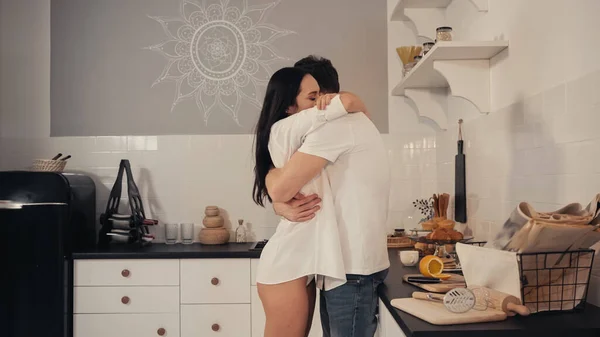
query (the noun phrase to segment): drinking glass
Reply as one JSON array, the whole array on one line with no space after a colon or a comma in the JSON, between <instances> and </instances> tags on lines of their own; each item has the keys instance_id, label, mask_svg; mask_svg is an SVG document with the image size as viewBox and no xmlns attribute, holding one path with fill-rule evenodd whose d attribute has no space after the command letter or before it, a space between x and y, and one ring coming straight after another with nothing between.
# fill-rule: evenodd
<instances>
[{"instance_id":1,"label":"drinking glass","mask_svg":"<svg viewBox=\"0 0 600 337\"><path fill-rule=\"evenodd\" d=\"M165 243L168 244L174 244L177 242L179 231L179 227L177 223L166 223L165 226Z\"/></svg>"},{"instance_id":2,"label":"drinking glass","mask_svg":"<svg viewBox=\"0 0 600 337\"><path fill-rule=\"evenodd\" d=\"M194 235L194 224L192 223L181 223L180 228L181 226L181 240L183 244L191 244L193 243Z\"/></svg>"}]
</instances>

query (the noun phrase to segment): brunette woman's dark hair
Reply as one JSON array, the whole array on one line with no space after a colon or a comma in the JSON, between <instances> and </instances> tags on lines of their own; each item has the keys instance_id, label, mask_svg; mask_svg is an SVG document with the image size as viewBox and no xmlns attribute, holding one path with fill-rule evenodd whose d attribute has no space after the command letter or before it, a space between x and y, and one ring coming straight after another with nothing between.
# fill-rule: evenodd
<instances>
[{"instance_id":1,"label":"brunette woman's dark hair","mask_svg":"<svg viewBox=\"0 0 600 337\"><path fill-rule=\"evenodd\" d=\"M256 127L255 144L255 166L254 171L255 177L253 189L253 199L256 204L264 207L265 199L272 200L268 194L266 183L266 177L273 164L268 147L271 129L274 124L280 120L286 118L288 115L286 111L289 107L296 105L296 98L299 93L302 80L307 73L303 69L288 67L279 70L273 74L269 81L261 111Z\"/></svg>"}]
</instances>

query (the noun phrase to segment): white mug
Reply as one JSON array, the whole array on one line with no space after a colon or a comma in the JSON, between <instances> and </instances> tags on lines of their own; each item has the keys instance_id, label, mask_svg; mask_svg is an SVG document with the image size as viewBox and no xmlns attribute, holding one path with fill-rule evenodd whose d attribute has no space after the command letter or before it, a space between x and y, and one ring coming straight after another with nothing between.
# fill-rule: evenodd
<instances>
[{"instance_id":1,"label":"white mug","mask_svg":"<svg viewBox=\"0 0 600 337\"><path fill-rule=\"evenodd\" d=\"M400 251L400 259L403 265L408 266L415 266L419 260L419 251L413 250L415 251Z\"/></svg>"}]
</instances>

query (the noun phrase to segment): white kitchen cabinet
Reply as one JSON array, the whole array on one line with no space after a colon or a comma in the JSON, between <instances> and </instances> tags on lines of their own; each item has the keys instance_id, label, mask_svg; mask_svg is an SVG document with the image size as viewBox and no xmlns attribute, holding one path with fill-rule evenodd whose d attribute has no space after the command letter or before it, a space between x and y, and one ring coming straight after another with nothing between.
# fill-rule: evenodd
<instances>
[{"instance_id":1,"label":"white kitchen cabinet","mask_svg":"<svg viewBox=\"0 0 600 337\"><path fill-rule=\"evenodd\" d=\"M180 264L181 274L181 304L202 304L225 303L235 304L246 303L250 304L250 284L251 280L250 271L250 259L182 259Z\"/></svg>"},{"instance_id":2,"label":"white kitchen cabinet","mask_svg":"<svg viewBox=\"0 0 600 337\"><path fill-rule=\"evenodd\" d=\"M105 313L179 313L179 287L173 286L168 287L75 287L74 292L74 313L84 313L88 314Z\"/></svg>"},{"instance_id":3,"label":"white kitchen cabinet","mask_svg":"<svg viewBox=\"0 0 600 337\"><path fill-rule=\"evenodd\" d=\"M74 260L74 286L179 286L179 259L112 259L108 260Z\"/></svg>"},{"instance_id":4,"label":"white kitchen cabinet","mask_svg":"<svg viewBox=\"0 0 600 337\"><path fill-rule=\"evenodd\" d=\"M74 314L74 336L78 337L180 337L180 324L178 312L171 314Z\"/></svg>"},{"instance_id":5,"label":"white kitchen cabinet","mask_svg":"<svg viewBox=\"0 0 600 337\"><path fill-rule=\"evenodd\" d=\"M380 299L379 304L379 332L378 336L381 337L407 337L403 332L400 327L391 314L383 302Z\"/></svg>"},{"instance_id":6,"label":"white kitchen cabinet","mask_svg":"<svg viewBox=\"0 0 600 337\"><path fill-rule=\"evenodd\" d=\"M206 337L210 336L227 337L251 337L251 311L250 304L212 304L210 305L181 305L181 337Z\"/></svg>"},{"instance_id":7,"label":"white kitchen cabinet","mask_svg":"<svg viewBox=\"0 0 600 337\"><path fill-rule=\"evenodd\" d=\"M75 260L74 315L74 337L202 337L206 336L225 337L263 337L265 317L258 294L255 279L258 259L195 259L85 260ZM317 300L310 337L322 337L319 310L319 304Z\"/></svg>"}]
</instances>

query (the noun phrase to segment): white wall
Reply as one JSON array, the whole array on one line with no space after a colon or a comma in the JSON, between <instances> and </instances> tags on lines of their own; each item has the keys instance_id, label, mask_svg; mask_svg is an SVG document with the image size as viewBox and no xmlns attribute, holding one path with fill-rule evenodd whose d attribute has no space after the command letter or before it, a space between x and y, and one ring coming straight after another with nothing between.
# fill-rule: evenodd
<instances>
[{"instance_id":1,"label":"white wall","mask_svg":"<svg viewBox=\"0 0 600 337\"><path fill-rule=\"evenodd\" d=\"M265 210L253 204L251 194L253 178L252 135L112 137L76 137L50 138L49 78L50 74L50 0L30 0L26 1L0 0L0 170L26 168L33 158L48 158L59 152L73 155L66 169L91 174L97 184L99 213L104 209L109 190L113 184L120 158L129 158L134 168L134 174L143 196L145 207L150 214L164 222L179 222L190 221L201 223L204 206L215 204L226 210L234 226L240 217L251 223L256 239L268 238L274 232L278 219L269 207ZM412 214L411 199L421 197L423 189L430 195L436 187L435 154L432 140L435 135L433 129L420 123L403 100L395 97L390 99L390 133L384 135L392 162L393 182L390 217L388 223L390 229L401 226L404 215ZM395 61L390 60L391 65L396 66Z\"/></svg>"},{"instance_id":2,"label":"white wall","mask_svg":"<svg viewBox=\"0 0 600 337\"><path fill-rule=\"evenodd\" d=\"M468 144L466 152L469 225L478 238L487 238L496 232L519 201L528 201L541 210L552 210L571 202L580 202L587 205L600 190L600 134L597 130L600 123L600 45L593 43L600 5L598 0L489 0L489 13L478 13L469 0L454 0L447 11L447 19L451 26L458 27L457 39L489 40L500 37L510 41L510 48L492 60L491 81L492 114L482 115L469 103L461 99L449 99L449 119L453 124L460 118L465 119L464 136ZM437 133L438 180L440 189L453 190L457 129ZM591 300L600 305L600 268L596 269L591 290Z\"/></svg>"}]
</instances>

